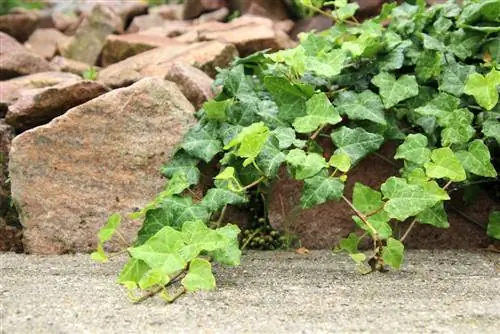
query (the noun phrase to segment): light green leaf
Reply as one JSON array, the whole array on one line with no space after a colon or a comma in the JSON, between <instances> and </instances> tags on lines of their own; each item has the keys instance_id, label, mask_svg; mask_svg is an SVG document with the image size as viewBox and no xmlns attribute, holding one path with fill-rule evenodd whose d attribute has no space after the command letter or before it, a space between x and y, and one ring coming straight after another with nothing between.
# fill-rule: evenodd
<instances>
[{"instance_id":1,"label":"light green leaf","mask_svg":"<svg viewBox=\"0 0 500 334\"><path fill-rule=\"evenodd\" d=\"M387 245L383 248L382 253L382 258L385 264L389 265L395 269L399 269L404 259L404 245L398 240L391 238L387 239Z\"/></svg>"},{"instance_id":2,"label":"light green leaf","mask_svg":"<svg viewBox=\"0 0 500 334\"><path fill-rule=\"evenodd\" d=\"M453 152L449 147L434 149L431 154L431 162L426 163L424 166L428 177L439 179L441 178L445 178L455 182L460 182L466 180L466 175L462 165Z\"/></svg>"},{"instance_id":3,"label":"light green leaf","mask_svg":"<svg viewBox=\"0 0 500 334\"><path fill-rule=\"evenodd\" d=\"M296 180L302 180L313 176L320 172L323 169L329 167L325 160L321 155L315 153L311 153L307 154L302 150L298 149L292 149L286 157L286 161L292 166L294 167L295 175Z\"/></svg>"},{"instance_id":4,"label":"light green leaf","mask_svg":"<svg viewBox=\"0 0 500 334\"><path fill-rule=\"evenodd\" d=\"M246 158L242 166L246 166L252 163L261 151L264 145L268 139L270 132L269 128L262 122L254 123L251 125L242 129L242 131L223 148L227 150L237 146L235 154L240 157Z\"/></svg>"},{"instance_id":5,"label":"light green leaf","mask_svg":"<svg viewBox=\"0 0 500 334\"><path fill-rule=\"evenodd\" d=\"M379 88L382 100L386 108L390 108L402 101L418 95L419 91L417 82L414 76L408 75L404 75L397 79L391 74L386 72L382 72L372 78L372 83Z\"/></svg>"},{"instance_id":6,"label":"light green leaf","mask_svg":"<svg viewBox=\"0 0 500 334\"><path fill-rule=\"evenodd\" d=\"M279 149L282 150L286 149L293 145L296 141L296 134L294 130L291 128L279 127L275 129L270 133L273 135L278 139L279 145Z\"/></svg>"},{"instance_id":7,"label":"light green leaf","mask_svg":"<svg viewBox=\"0 0 500 334\"><path fill-rule=\"evenodd\" d=\"M349 254L352 260L356 262L358 265L363 263L366 259L366 255L363 253L356 253L354 254Z\"/></svg>"},{"instance_id":8,"label":"light green leaf","mask_svg":"<svg viewBox=\"0 0 500 334\"><path fill-rule=\"evenodd\" d=\"M344 173L348 172L351 167L351 159L349 155L345 153L336 153L331 156L331 157L328 163L331 166L338 169L339 170Z\"/></svg>"},{"instance_id":9,"label":"light green leaf","mask_svg":"<svg viewBox=\"0 0 500 334\"><path fill-rule=\"evenodd\" d=\"M238 234L240 233L240 229L236 225L228 224L223 227L216 230L217 233L227 240L227 247L215 250L210 253L213 257L216 262L226 265L231 266L236 266L240 264L241 252L239 247Z\"/></svg>"},{"instance_id":10,"label":"light green leaf","mask_svg":"<svg viewBox=\"0 0 500 334\"><path fill-rule=\"evenodd\" d=\"M214 212L221 210L224 206L229 205L243 204L248 202L248 199L244 195L237 193L233 192L229 190L217 188L211 188L205 195L200 204L206 207L209 211Z\"/></svg>"},{"instance_id":11,"label":"light green leaf","mask_svg":"<svg viewBox=\"0 0 500 334\"><path fill-rule=\"evenodd\" d=\"M427 34L423 33L421 35L423 39L423 43L424 49L429 50L445 51L445 47L443 43L437 39Z\"/></svg>"},{"instance_id":12,"label":"light green leaf","mask_svg":"<svg viewBox=\"0 0 500 334\"><path fill-rule=\"evenodd\" d=\"M199 258L195 258L190 263L188 272L181 282L184 287L188 292L192 292L202 290L214 290L216 285L214 276L213 276L211 263L204 259Z\"/></svg>"},{"instance_id":13,"label":"light green leaf","mask_svg":"<svg viewBox=\"0 0 500 334\"><path fill-rule=\"evenodd\" d=\"M167 187L165 192L165 196L169 196L176 195L180 194L190 186L186 176L181 172L177 172L179 173L174 174L172 178L168 181Z\"/></svg>"},{"instance_id":14,"label":"light green leaf","mask_svg":"<svg viewBox=\"0 0 500 334\"><path fill-rule=\"evenodd\" d=\"M474 73L469 75L465 84L464 91L466 94L474 96L477 103L482 107L487 110L491 110L498 103L499 97L497 86L500 85L500 71L497 71L494 67L490 72L484 76L479 73Z\"/></svg>"},{"instance_id":15,"label":"light green leaf","mask_svg":"<svg viewBox=\"0 0 500 334\"><path fill-rule=\"evenodd\" d=\"M347 237L342 239L339 244L338 246L338 250L343 250L350 254L355 254L359 252L358 247L361 240L361 238L355 233L350 233Z\"/></svg>"},{"instance_id":16,"label":"light green leaf","mask_svg":"<svg viewBox=\"0 0 500 334\"><path fill-rule=\"evenodd\" d=\"M428 143L427 137L421 134L409 134L406 138L403 144L399 146L394 157L396 159L403 159L417 164L422 165L430 160L431 150L427 147Z\"/></svg>"},{"instance_id":17,"label":"light green leaf","mask_svg":"<svg viewBox=\"0 0 500 334\"><path fill-rule=\"evenodd\" d=\"M433 116L439 119L445 117L447 114L452 112L458 108L461 100L454 96L444 93L440 93L439 95L423 106L415 109L418 114L429 116Z\"/></svg>"},{"instance_id":18,"label":"light green leaf","mask_svg":"<svg viewBox=\"0 0 500 334\"><path fill-rule=\"evenodd\" d=\"M382 194L379 192L371 188L360 183L355 183L353 190L353 203L354 207L362 213L367 215L370 214L369 221L373 223L374 222L388 222L390 219L386 212L380 209L386 204L382 200Z\"/></svg>"},{"instance_id":19,"label":"light green leaf","mask_svg":"<svg viewBox=\"0 0 500 334\"><path fill-rule=\"evenodd\" d=\"M367 219L370 224L375 230L377 234L378 238L379 238L384 240L392 236L392 229L390 225L386 221L378 220L371 218ZM356 216L352 216L352 218L355 222L357 226L364 230L371 236L373 236L373 231L360 217Z\"/></svg>"},{"instance_id":20,"label":"light green leaf","mask_svg":"<svg viewBox=\"0 0 500 334\"><path fill-rule=\"evenodd\" d=\"M93 260L100 263L104 263L108 261L109 260L108 257L105 252L101 243L100 242L97 246L97 249L93 252L92 252L90 256L92 260Z\"/></svg>"},{"instance_id":21,"label":"light green leaf","mask_svg":"<svg viewBox=\"0 0 500 334\"><path fill-rule=\"evenodd\" d=\"M129 253L134 259L138 259L144 261L149 267L154 268L161 268L166 274L171 275L179 271L184 269L186 266L186 262L180 255L173 253L168 253L159 251L154 248L151 244L146 243L140 246L127 249Z\"/></svg>"},{"instance_id":22,"label":"light green leaf","mask_svg":"<svg viewBox=\"0 0 500 334\"><path fill-rule=\"evenodd\" d=\"M308 56L306 59L306 71L322 77L331 78L341 73L345 62L347 58L346 52L340 49L336 49L328 52L322 52L317 55L313 56Z\"/></svg>"},{"instance_id":23,"label":"light green leaf","mask_svg":"<svg viewBox=\"0 0 500 334\"><path fill-rule=\"evenodd\" d=\"M176 153L173 159L165 165L163 167L161 171L167 178L172 178L175 174L180 173L184 174L187 180L190 185L196 184L199 182L200 174L200 170L196 167L199 161L199 160L186 154L186 153L182 151L177 153Z\"/></svg>"},{"instance_id":24,"label":"light green leaf","mask_svg":"<svg viewBox=\"0 0 500 334\"><path fill-rule=\"evenodd\" d=\"M169 276L160 268L152 268L145 273L139 281L138 284L140 288L141 289L145 290L155 286L163 286L167 284L170 280Z\"/></svg>"},{"instance_id":25,"label":"light green leaf","mask_svg":"<svg viewBox=\"0 0 500 334\"><path fill-rule=\"evenodd\" d=\"M107 241L110 240L115 232L119 227L121 222L121 218L120 214L116 213L115 213L109 217L105 225L99 230L98 235L99 242L102 244Z\"/></svg>"},{"instance_id":26,"label":"light green leaf","mask_svg":"<svg viewBox=\"0 0 500 334\"><path fill-rule=\"evenodd\" d=\"M491 156L488 147L484 144L482 140L477 139L469 144L467 151L461 150L463 151L456 152L456 156L463 166L465 170L476 175L493 178L497 176L497 172L491 162Z\"/></svg>"},{"instance_id":27,"label":"light green leaf","mask_svg":"<svg viewBox=\"0 0 500 334\"><path fill-rule=\"evenodd\" d=\"M416 216L416 218L420 223L425 224L431 225L438 228L448 228L449 226L448 218L445 210L443 202L439 202L432 207L428 208Z\"/></svg>"},{"instance_id":28,"label":"light green leaf","mask_svg":"<svg viewBox=\"0 0 500 334\"><path fill-rule=\"evenodd\" d=\"M338 20L342 21L352 17L359 8L359 5L356 3L349 3L344 6L340 7L332 13L332 14L338 18Z\"/></svg>"},{"instance_id":29,"label":"light green leaf","mask_svg":"<svg viewBox=\"0 0 500 334\"><path fill-rule=\"evenodd\" d=\"M350 120L368 120L380 124L385 125L387 124L384 113L384 106L379 96L371 91L370 90L366 90L359 94L352 91L341 92L338 96L335 102L340 113L348 116Z\"/></svg>"},{"instance_id":30,"label":"light green leaf","mask_svg":"<svg viewBox=\"0 0 500 334\"><path fill-rule=\"evenodd\" d=\"M329 200L338 200L342 197L344 188L344 183L338 178L334 178L323 176L318 175L311 178L305 179L303 191L300 202L301 202L301 207L305 209L324 203Z\"/></svg>"},{"instance_id":31,"label":"light green leaf","mask_svg":"<svg viewBox=\"0 0 500 334\"><path fill-rule=\"evenodd\" d=\"M120 273L117 279L117 283L122 284L126 284L127 282L131 282L138 283L141 278L144 274L146 272L150 269L148 265L143 261L136 259L131 258L123 268Z\"/></svg>"},{"instance_id":32,"label":"light green leaf","mask_svg":"<svg viewBox=\"0 0 500 334\"><path fill-rule=\"evenodd\" d=\"M298 45L297 47L289 49L283 50L270 54L266 54L265 57L270 59L277 63L284 63L289 66L295 75L300 77L304 74L305 70L306 53L304 48L302 45Z\"/></svg>"},{"instance_id":33,"label":"light green leaf","mask_svg":"<svg viewBox=\"0 0 500 334\"><path fill-rule=\"evenodd\" d=\"M359 127L354 129L343 126L331 134L332 141L337 147L336 154L344 153L350 156L353 165L369 153L377 151L384 141L384 137L378 134L370 133Z\"/></svg>"},{"instance_id":34,"label":"light green leaf","mask_svg":"<svg viewBox=\"0 0 500 334\"><path fill-rule=\"evenodd\" d=\"M210 100L204 103L202 107L205 111L205 116L206 114L207 119L218 121L226 121L227 117L226 112L227 108L234 103L234 99L228 99L222 101Z\"/></svg>"},{"instance_id":35,"label":"light green leaf","mask_svg":"<svg viewBox=\"0 0 500 334\"><path fill-rule=\"evenodd\" d=\"M342 120L338 113L328 99L325 93L319 93L310 98L306 103L306 108L307 116L299 117L293 122L293 126L298 133L309 133L326 124L331 124L333 125L338 123Z\"/></svg>"},{"instance_id":36,"label":"light green leaf","mask_svg":"<svg viewBox=\"0 0 500 334\"><path fill-rule=\"evenodd\" d=\"M206 162L210 162L214 156L222 150L222 145L220 141L217 137L217 128L215 124L209 123L204 126L199 123L199 124L189 130L189 131L186 135L182 144L182 148L189 154Z\"/></svg>"},{"instance_id":37,"label":"light green leaf","mask_svg":"<svg viewBox=\"0 0 500 334\"><path fill-rule=\"evenodd\" d=\"M491 237L500 240L500 211L495 211L490 214L487 229L487 234Z\"/></svg>"}]
</instances>

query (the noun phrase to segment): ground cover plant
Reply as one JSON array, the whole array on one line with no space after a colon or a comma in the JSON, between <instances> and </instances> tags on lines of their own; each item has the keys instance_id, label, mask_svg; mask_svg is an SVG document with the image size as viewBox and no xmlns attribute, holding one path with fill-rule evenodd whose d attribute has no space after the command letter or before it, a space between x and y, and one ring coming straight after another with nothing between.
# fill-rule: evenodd
<instances>
[{"instance_id":1,"label":"ground cover plant","mask_svg":"<svg viewBox=\"0 0 500 334\"><path fill-rule=\"evenodd\" d=\"M444 204L451 190L476 184L498 182L500 131L500 0L464 1L462 6L452 1L427 8L425 1L384 5L378 17L360 23L353 17L358 5L345 1L300 0L308 10L330 16L337 22L330 30L317 34L303 34L297 48L271 53L261 52L235 61L231 67L220 71L215 82L221 92L215 99L207 102L197 114L199 121L187 134L174 157L161 171L169 180L165 190L143 209L130 215L135 219L143 219L142 227L133 246L127 249L130 259L119 275L118 282L128 288L133 299L139 301L157 294L170 302L186 292L213 289L215 285L211 261L234 266L240 263L239 228L235 225L219 226L227 205L245 205L256 192L265 200L270 181L276 178L280 168L285 167L292 178L304 181L300 207L308 208L330 201L344 201L352 208L355 231L337 245L336 250L347 252L363 272L384 271L390 268L400 268L404 257L404 242L415 224L428 224L441 229L449 226ZM395 157L405 163L400 173L389 178L376 190L357 182L352 194L344 194L344 185L351 169L369 154L378 150L385 141L399 141ZM189 191L200 182L200 163L217 163L220 168L211 188L199 200ZM100 232L98 250L91 256L105 262L104 243L116 233L121 218L115 213ZM492 212L486 233L500 240L500 212ZM400 239L393 235L395 225L402 225L407 230ZM327 154L321 144L326 140L335 148L332 155ZM372 246L369 250L360 250L359 245L367 238Z\"/></svg>"}]
</instances>

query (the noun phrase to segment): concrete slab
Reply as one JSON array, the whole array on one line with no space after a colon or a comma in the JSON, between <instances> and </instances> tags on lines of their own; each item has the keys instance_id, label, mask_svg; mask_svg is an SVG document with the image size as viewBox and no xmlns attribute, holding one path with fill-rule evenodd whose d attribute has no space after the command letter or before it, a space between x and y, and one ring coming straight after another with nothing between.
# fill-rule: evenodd
<instances>
[{"instance_id":1,"label":"concrete slab","mask_svg":"<svg viewBox=\"0 0 500 334\"><path fill-rule=\"evenodd\" d=\"M305 255L283 252L251 252L244 256L242 265L237 268L216 268L218 289L210 293L200 293L183 297L174 304L166 305L159 299L152 299L140 305L133 305L126 298L126 293L113 282L125 258L106 265L99 265L92 262L87 255L49 256L32 256L0 253L0 333L229 333L497 333L500 329L500 255L481 251L409 251L403 270L362 276L356 272L349 258L326 251L318 251Z\"/></svg>"}]
</instances>

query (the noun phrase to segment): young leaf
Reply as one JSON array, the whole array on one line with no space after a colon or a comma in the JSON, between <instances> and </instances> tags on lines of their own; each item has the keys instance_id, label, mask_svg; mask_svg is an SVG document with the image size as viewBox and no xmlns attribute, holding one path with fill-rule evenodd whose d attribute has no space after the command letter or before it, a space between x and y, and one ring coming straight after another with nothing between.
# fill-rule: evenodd
<instances>
[{"instance_id":1,"label":"young leaf","mask_svg":"<svg viewBox=\"0 0 500 334\"><path fill-rule=\"evenodd\" d=\"M397 79L392 74L385 72L381 72L373 78L371 82L378 87L384 104L386 108L390 108L407 99L418 95L419 91L417 82L414 76L410 75L404 75Z\"/></svg>"},{"instance_id":2,"label":"young leaf","mask_svg":"<svg viewBox=\"0 0 500 334\"><path fill-rule=\"evenodd\" d=\"M494 67L490 72L484 76L476 72L468 76L467 80L465 84L464 91L466 94L474 96L477 103L482 107L487 110L491 110L498 103L499 97L497 86L500 85L500 71L497 71Z\"/></svg>"},{"instance_id":3,"label":"young leaf","mask_svg":"<svg viewBox=\"0 0 500 334\"><path fill-rule=\"evenodd\" d=\"M344 153L336 153L331 156L331 157L328 163L331 166L338 169L339 170L344 173L347 173L351 167L351 160L350 156Z\"/></svg>"},{"instance_id":4,"label":"young leaf","mask_svg":"<svg viewBox=\"0 0 500 334\"><path fill-rule=\"evenodd\" d=\"M467 151L460 151L455 153L458 159L461 163L465 170L476 175L493 178L497 176L497 172L491 162L491 158L490 153L488 147L484 144L482 140L477 139L469 144Z\"/></svg>"},{"instance_id":5,"label":"young leaf","mask_svg":"<svg viewBox=\"0 0 500 334\"><path fill-rule=\"evenodd\" d=\"M233 147L237 147L235 154L239 157L247 159L243 162L243 166L247 166L252 163L261 151L264 145L268 139L270 133L269 128L262 122L254 123L251 125L242 129L242 131L225 146L224 149L229 149Z\"/></svg>"},{"instance_id":6,"label":"young leaf","mask_svg":"<svg viewBox=\"0 0 500 334\"><path fill-rule=\"evenodd\" d=\"M141 278L144 274L146 272L150 269L148 265L143 261L136 259L131 258L123 268L120 273L117 279L117 283L126 285L125 284L128 282L138 283Z\"/></svg>"},{"instance_id":7,"label":"young leaf","mask_svg":"<svg viewBox=\"0 0 500 334\"><path fill-rule=\"evenodd\" d=\"M444 147L433 150L431 154L431 162L426 163L424 166L428 177L439 179L442 178L446 178L452 181L456 182L460 182L466 180L466 175L462 165L455 155L451 149L447 147Z\"/></svg>"},{"instance_id":8,"label":"young leaf","mask_svg":"<svg viewBox=\"0 0 500 334\"><path fill-rule=\"evenodd\" d=\"M152 268L145 273L139 281L138 284L140 289L145 290L155 286L163 286L168 283L170 279L168 275L160 268Z\"/></svg>"},{"instance_id":9,"label":"young leaf","mask_svg":"<svg viewBox=\"0 0 500 334\"><path fill-rule=\"evenodd\" d=\"M398 270L403 262L404 256L404 245L398 240L391 238L387 239L387 245L383 248L382 253L382 258L385 263Z\"/></svg>"},{"instance_id":10,"label":"young leaf","mask_svg":"<svg viewBox=\"0 0 500 334\"><path fill-rule=\"evenodd\" d=\"M279 144L278 149L282 150L286 149L293 145L296 141L296 135L295 131L291 128L283 127L279 127L275 129L270 133L273 135L278 139Z\"/></svg>"},{"instance_id":11,"label":"young leaf","mask_svg":"<svg viewBox=\"0 0 500 334\"><path fill-rule=\"evenodd\" d=\"M331 78L340 74L344 66L344 64L347 58L347 55L345 51L340 49L336 49L328 52L320 52L319 54L312 56L307 56L305 66L306 71L322 77Z\"/></svg>"},{"instance_id":12,"label":"young leaf","mask_svg":"<svg viewBox=\"0 0 500 334\"><path fill-rule=\"evenodd\" d=\"M350 254L355 254L359 252L358 248L360 243L361 239L356 233L350 233L347 237L342 239L339 244L338 246L338 250L343 250Z\"/></svg>"},{"instance_id":13,"label":"young leaf","mask_svg":"<svg viewBox=\"0 0 500 334\"><path fill-rule=\"evenodd\" d=\"M427 137L421 134L409 134L406 138L403 144L399 146L394 157L396 159L403 159L417 164L422 165L430 160L431 151L428 147L427 149L428 141Z\"/></svg>"},{"instance_id":14,"label":"young leaf","mask_svg":"<svg viewBox=\"0 0 500 334\"><path fill-rule=\"evenodd\" d=\"M372 217L366 220L370 223L371 227L369 227L360 217L356 216L352 216L352 219L355 221L356 225L365 231L371 236L375 235L374 234L372 228L375 229L377 235L379 239L385 240L392 236L392 229L390 225L385 221L373 219Z\"/></svg>"},{"instance_id":15,"label":"young leaf","mask_svg":"<svg viewBox=\"0 0 500 334\"><path fill-rule=\"evenodd\" d=\"M214 156L222 150L222 145L220 141L217 137L217 128L215 124L209 123L204 126L200 123L191 129L186 135L182 144L182 148L189 154L206 162L210 162Z\"/></svg>"},{"instance_id":16,"label":"young leaf","mask_svg":"<svg viewBox=\"0 0 500 334\"><path fill-rule=\"evenodd\" d=\"M344 153L350 156L352 164L356 164L363 157L370 153L378 150L384 141L384 137L378 134L370 133L359 127L354 129L343 126L331 134L332 141L337 147L336 154Z\"/></svg>"},{"instance_id":17,"label":"young leaf","mask_svg":"<svg viewBox=\"0 0 500 334\"><path fill-rule=\"evenodd\" d=\"M211 263L204 259L199 258L195 258L190 263L188 272L181 282L184 287L188 292L192 292L202 290L214 290L216 285L214 276L213 276Z\"/></svg>"},{"instance_id":18,"label":"young leaf","mask_svg":"<svg viewBox=\"0 0 500 334\"><path fill-rule=\"evenodd\" d=\"M500 211L495 211L490 214L489 219L487 230L487 234L491 237L500 240Z\"/></svg>"},{"instance_id":19,"label":"young leaf","mask_svg":"<svg viewBox=\"0 0 500 334\"><path fill-rule=\"evenodd\" d=\"M425 224L431 225L437 228L448 228L449 226L448 218L445 210L443 202L438 202L437 204L423 211L415 217L420 223Z\"/></svg>"},{"instance_id":20,"label":"young leaf","mask_svg":"<svg viewBox=\"0 0 500 334\"><path fill-rule=\"evenodd\" d=\"M354 16L355 12L359 9L359 5L356 3L349 3L344 6L340 7L334 11L333 12L332 14L337 17L338 20L343 21Z\"/></svg>"},{"instance_id":21,"label":"young leaf","mask_svg":"<svg viewBox=\"0 0 500 334\"><path fill-rule=\"evenodd\" d=\"M437 118L443 118L447 115L451 113L458 108L461 100L453 96L445 93L441 93L436 97L428 103L423 106L416 109L415 112L422 115L433 116Z\"/></svg>"},{"instance_id":22,"label":"young leaf","mask_svg":"<svg viewBox=\"0 0 500 334\"><path fill-rule=\"evenodd\" d=\"M297 149L292 149L286 157L286 161L295 168L295 178L298 180L302 180L313 176L319 173L324 168L329 167L325 160L321 155L314 153L306 154L303 150Z\"/></svg>"},{"instance_id":23,"label":"young leaf","mask_svg":"<svg viewBox=\"0 0 500 334\"><path fill-rule=\"evenodd\" d=\"M105 225L99 230L98 235L99 243L102 244L105 242L110 240L115 232L119 227L121 222L121 218L120 214L116 213L115 213L109 217Z\"/></svg>"},{"instance_id":24,"label":"young leaf","mask_svg":"<svg viewBox=\"0 0 500 334\"><path fill-rule=\"evenodd\" d=\"M293 126L298 133L309 133L314 131L325 124L331 124L333 125L338 123L342 120L338 113L328 99L325 93L319 93L310 98L306 103L306 108L307 116L299 117L293 122Z\"/></svg>"},{"instance_id":25,"label":"young leaf","mask_svg":"<svg viewBox=\"0 0 500 334\"><path fill-rule=\"evenodd\" d=\"M340 113L348 116L350 120L368 120L380 124L385 125L387 124L384 113L384 107L380 98L378 95L369 90L366 90L358 94L352 91L341 92L334 102L335 102Z\"/></svg>"},{"instance_id":26,"label":"young leaf","mask_svg":"<svg viewBox=\"0 0 500 334\"><path fill-rule=\"evenodd\" d=\"M329 200L338 200L342 197L344 188L344 183L338 178L334 178L317 175L311 178L305 179L304 184L303 192L300 200L301 204L301 207L305 209L324 203Z\"/></svg>"}]
</instances>

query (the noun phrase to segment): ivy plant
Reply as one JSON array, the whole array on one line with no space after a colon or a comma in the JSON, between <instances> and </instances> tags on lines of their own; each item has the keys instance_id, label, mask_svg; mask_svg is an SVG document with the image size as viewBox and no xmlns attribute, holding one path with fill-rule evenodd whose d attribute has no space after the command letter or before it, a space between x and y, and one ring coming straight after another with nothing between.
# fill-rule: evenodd
<instances>
[{"instance_id":1,"label":"ivy plant","mask_svg":"<svg viewBox=\"0 0 500 334\"><path fill-rule=\"evenodd\" d=\"M161 170L169 180L165 190L131 218L144 220L135 243L126 249L130 258L117 281L128 288L133 299L140 300L157 294L170 302L185 292L214 289L215 282L211 267L212 261L228 265L238 265L241 253L238 244L238 228L234 225L220 226L226 206L247 204L250 191L259 191L264 198L271 181L277 178L280 169L285 170L290 177L303 182L299 206L307 209L329 201L344 201L352 209L353 232L336 246L336 250L347 252L363 272L384 271L391 267L400 268L404 260L404 243L415 224L425 224L440 228L449 227L445 205L451 190L477 183L498 182L498 154L500 142L500 0L465 1L460 5L452 1L428 7L423 0L397 5L393 3L384 5L379 16L361 23L353 17L358 5L345 1L300 0L305 8L331 17L337 24L322 33L301 34L298 47L273 53L261 52L234 61L231 67L220 70L214 84L220 92L214 100L206 102L197 114L199 121L187 134L174 157ZM399 145L394 157L403 164L401 170L374 189L360 183L355 184L352 194L345 194L345 183L351 170L368 155L374 153L387 141L397 141ZM211 188L199 199L191 191L200 181L201 163L212 163L220 168ZM119 215L112 215L99 234L99 246L93 257L104 262L107 258L104 243L110 239L120 223ZM500 212L492 212L485 231L493 238L500 238ZM323 147L326 139L333 148L333 153ZM362 249L368 239L371 249ZM399 237L395 229L406 231Z\"/></svg>"}]
</instances>

